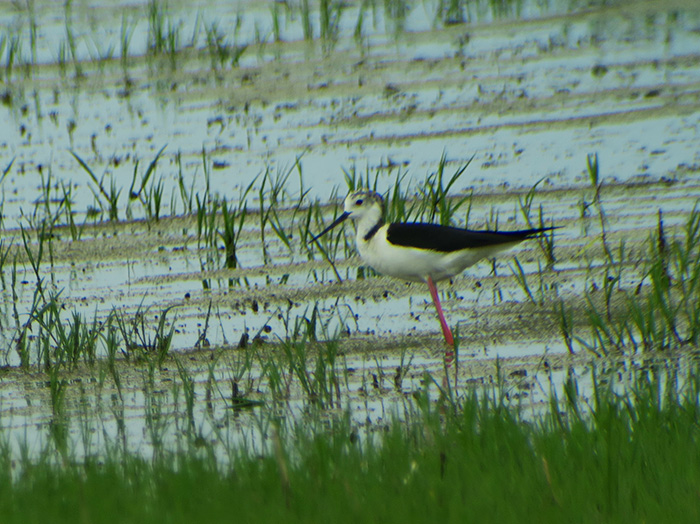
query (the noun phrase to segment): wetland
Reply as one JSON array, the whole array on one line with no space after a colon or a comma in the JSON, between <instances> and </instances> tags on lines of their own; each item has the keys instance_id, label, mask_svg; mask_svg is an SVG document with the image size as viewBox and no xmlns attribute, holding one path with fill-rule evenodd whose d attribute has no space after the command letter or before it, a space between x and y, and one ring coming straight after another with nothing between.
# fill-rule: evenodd
<instances>
[{"instance_id":1,"label":"wetland","mask_svg":"<svg viewBox=\"0 0 700 524\"><path fill-rule=\"evenodd\" d=\"M564 2L148 2L137 4L27 1L0 5L1 124L0 358L0 433L6 458L61 464L109 459L117 450L139 462L181 452L210 455L218 466L235 463L240 454L265 457L281 469L280 440L344 434L372 446L395 427L477 402L474 395L500 399L531 421L549 413L556 398L574 398L591 407L603 382L616 392L634 391L643 376L693 389L700 322L700 209L700 9L693 1L588 3ZM459 338L458 367L444 369L442 338L427 288L374 275L357 257L350 223L314 244L309 240L339 214L346 192L364 186L384 194L390 218L503 230L556 225L554 233L473 267L440 287L445 316Z\"/></svg>"}]
</instances>

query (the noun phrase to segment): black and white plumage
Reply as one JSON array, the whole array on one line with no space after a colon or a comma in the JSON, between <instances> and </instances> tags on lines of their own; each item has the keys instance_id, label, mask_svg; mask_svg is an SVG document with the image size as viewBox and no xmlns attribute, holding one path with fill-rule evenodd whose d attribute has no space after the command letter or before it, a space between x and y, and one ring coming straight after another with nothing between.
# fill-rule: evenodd
<instances>
[{"instance_id":1,"label":"black and white plumage","mask_svg":"<svg viewBox=\"0 0 700 524\"><path fill-rule=\"evenodd\" d=\"M428 276L435 282L455 276L482 259L511 248L524 240L538 235L552 228L532 229L508 232L477 231L426 223L395 223L385 224L383 218L383 202L378 194L368 191L357 191L345 198L344 211L328 228L314 238L317 239L349 217L355 220L356 228L356 244L359 253L364 262L380 273L409 281L426 282Z\"/></svg>"},{"instance_id":2,"label":"black and white plumage","mask_svg":"<svg viewBox=\"0 0 700 524\"><path fill-rule=\"evenodd\" d=\"M434 283L455 276L479 261L511 248L525 240L539 235L553 227L504 232L498 231L477 231L426 223L384 223L382 198L372 191L356 191L347 196L344 203L344 212L328 227L312 240L316 240L348 218L354 219L356 230L356 246L363 261L379 273L405 280L427 283L436 307L446 341L450 345L454 344L451 332L445 321Z\"/></svg>"}]
</instances>

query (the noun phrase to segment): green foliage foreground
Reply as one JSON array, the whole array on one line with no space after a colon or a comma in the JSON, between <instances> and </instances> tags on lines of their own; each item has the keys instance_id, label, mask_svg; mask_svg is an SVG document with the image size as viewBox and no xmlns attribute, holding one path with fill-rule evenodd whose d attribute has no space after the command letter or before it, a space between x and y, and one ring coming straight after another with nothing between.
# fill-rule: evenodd
<instances>
[{"instance_id":1,"label":"green foliage foreground","mask_svg":"<svg viewBox=\"0 0 700 524\"><path fill-rule=\"evenodd\" d=\"M402 522L700 522L700 478L699 411L700 372L682 370L667 362L635 371L635 384L619 395L605 380L595 379L590 399L580 397L573 379L566 384L562 401L554 398L542 413L510 407L492 394L471 394L457 405L446 401L435 403L420 395L415 401L416 411L388 425L387 430L355 433L348 416L308 429L270 430L269 452L263 456L239 450L226 465L205 446L178 453L157 453L150 460L131 452L114 452L106 459L66 460L47 452L41 459L12 458L6 441L0 464L0 519L3 523L90 522Z\"/></svg>"}]
</instances>

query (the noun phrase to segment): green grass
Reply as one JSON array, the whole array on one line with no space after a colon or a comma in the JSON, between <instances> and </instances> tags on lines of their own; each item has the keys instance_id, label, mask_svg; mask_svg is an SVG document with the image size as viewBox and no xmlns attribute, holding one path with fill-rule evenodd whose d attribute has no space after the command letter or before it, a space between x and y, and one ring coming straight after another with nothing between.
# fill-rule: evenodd
<instances>
[{"instance_id":1,"label":"green grass","mask_svg":"<svg viewBox=\"0 0 700 524\"><path fill-rule=\"evenodd\" d=\"M372 432L351 422L347 415L288 425L272 422L264 442L266 451L261 455L242 447L230 452L230 464L219 460L206 440L194 439L191 448L171 453L161 452L148 459L114 446L109 456L76 461L69 455L58 458L47 448L37 460L12 458L6 441L0 451L0 512L5 523L52 522L112 522L116 520L139 522L229 522L234 514L237 522L521 522L535 516L538 522L697 522L700 517L697 487L700 483L699 374L696 364L679 391L671 379L679 370L661 366L637 373L624 396L615 395L605 383L614 376L597 379L590 402L576 396L577 384L570 378L561 401L554 400L541 416L508 405L493 393L471 394L458 406L437 406L419 392L407 413L389 423L384 431Z\"/></svg>"},{"instance_id":2,"label":"green grass","mask_svg":"<svg viewBox=\"0 0 700 524\"><path fill-rule=\"evenodd\" d=\"M592 184L595 191L594 202L599 214L602 260L598 266L588 265L589 278L593 284L584 293L586 325L590 335L575 335L581 346L598 356L643 351L665 351L677 348L697 346L700 336L700 208L698 202L688 213L685 221L670 234L665 230L661 208L658 212L657 228L649 237L641 257L633 259L622 241L616 250L611 249L608 240L610 233L601 198L602 181L599 181L597 155L588 155L588 166ZM564 340L573 335L567 327L565 310L559 309Z\"/></svg>"},{"instance_id":3,"label":"green grass","mask_svg":"<svg viewBox=\"0 0 700 524\"><path fill-rule=\"evenodd\" d=\"M222 70L237 67L243 54L250 48L257 48L258 57L266 56L270 42L275 44L287 40L284 33L297 34L300 28L304 40L327 55L333 52L339 42L353 40L362 57L368 53L373 35L389 35L398 40L407 33L407 22L417 9L420 17L431 16L436 28L495 19L522 19L523 0L479 0L473 3L462 0L433 0L429 2L409 2L405 0L363 0L359 2L344 2L337 0L302 0L290 3L271 3L270 15L261 15L254 9L240 9L231 28L219 27L221 12L204 9L193 13L165 0L149 0L133 6L126 12L109 13L95 21L82 11L82 5L69 0L63 3L63 31L42 31L45 13L36 9L34 0L13 3L17 13L16 19L4 29L0 28L0 61L6 82L31 76L46 64L37 59L38 46L53 49L53 60L63 79L68 80L69 66L73 68L73 80L81 81L90 77L101 77L111 62L119 62L127 87L138 74L144 58L148 65L148 73L157 76L180 71L184 63L194 57L208 58L217 77ZM134 30L146 25L146 49L136 49L132 41ZM244 24L256 29L244 42L240 29ZM537 7L543 16L556 12L543 3ZM189 35L185 35L186 18L196 19ZM120 19L118 32L103 23L114 24L111 14ZM271 53L278 59L282 53L277 45ZM353 23L342 23L343 17L355 19ZM83 24L87 16L90 24ZM573 5L572 11L581 8Z\"/></svg>"},{"instance_id":4,"label":"green grass","mask_svg":"<svg viewBox=\"0 0 700 524\"><path fill-rule=\"evenodd\" d=\"M29 451L30 442L10 442L0 430L0 513L2 522L115 521L115 517L134 522L225 521L414 521L505 522L512 521L695 522L699 520L698 370L680 371L672 358L659 365L645 362L619 397L609 391L620 368L596 381L589 399L580 398L572 378L543 414L535 414L486 395L448 389L449 401L429 401L424 390L407 397L395 419L366 425L351 421L338 407L346 402L348 366L329 327L332 319L317 301L294 319L287 310L287 333L270 352L253 344L245 351L214 352L204 397L186 360L171 357L178 309L150 304L134 312L82 313L63 302L53 282L54 250L62 222L76 241L87 228L76 225L71 184L53 181L50 167L41 176L41 195L15 239L0 243L3 289L7 273L14 308L6 352L17 351L23 371L44 373L51 419L37 429L43 443ZM596 285L582 297L584 320L576 319L571 304L546 287L542 269L531 275L516 258L512 273L534 307L553 310L570 353L583 348L598 356L645 352L649 355L697 346L700 335L700 209L694 208L677 231L666 228L659 209L658 226L637 256L614 242L614 225L604 210L605 191L597 155L587 156L589 204L581 200L581 221L600 231L592 245L587 280ZM195 173L185 173L179 152L175 158L179 171L174 193L184 213L195 216L201 269L238 268L243 239L271 266L279 256L324 257L340 280L334 260L354 253L351 231L340 230L309 247L309 230L318 231L339 208L306 201L300 157L289 170L274 171L269 166L232 200L210 193L210 160L202 151L205 193L195 193ZM358 175L354 168L346 173L348 188L377 187L380 173L395 182L386 197L389 218L469 225L473 193L455 194L456 184L470 163L457 166L451 175L445 154L434 171L410 188L400 165ZM138 201L149 224L163 217L167 181L164 145L142 173L135 158L130 184L119 186L106 170L100 176L74 152L74 160L87 175L100 213L113 222L133 218L130 205ZM268 403L289 401L291 389L304 406L304 415L295 420L284 408L254 405L262 442L255 449L228 442L216 435L202 436L197 404L218 395L251 406L261 394ZM196 24L190 47L209 57L214 71L235 67L247 47L213 21ZM77 395L69 396L73 372L82 371L113 383L117 391L110 409L119 429L107 433ZM149 57L164 57L173 67L184 52L180 23L168 14L166 2L149 2ZM345 4L331 0L317 4L303 0L299 7L305 38L314 40L311 9L320 8L318 36L332 50ZM36 66L36 24L32 22L28 57L18 32L0 34L0 53L5 79ZM84 38L74 28L70 1L65 4L65 37L57 47L62 70L72 62L77 79L92 70L75 53ZM145 420L145 438L156 450L147 458L125 445L124 410ZM122 366L144 370L143 404L134 408L122 391ZM122 15L119 45L122 69L132 68L131 38L139 19ZM528 227L546 226L542 204L535 206L536 185L518 203ZM410 5L400 0L384 1L388 30L401 32ZM177 372L167 402L153 379L158 369L174 361ZM356 39L365 40L375 3L363 1L356 27ZM18 294L21 265L35 292L22 313ZM467 8L464 2L439 2L448 20L457 20ZM554 236L544 236L539 247L549 269L554 263ZM116 45L95 43L94 60L101 63L115 52ZM286 183L296 168L300 182L298 201L289 194ZM175 417L184 420L174 449L167 444ZM76 440L93 453L85 457L72 450ZM226 379L220 380L218 360L228 359ZM10 159L0 176L0 185L14 166ZM71 120L67 128L72 141L77 124ZM97 433L107 445L89 444ZM405 372L403 362L396 375L399 385ZM212 303L200 340L205 340ZM228 287L247 281L228 278ZM281 39L278 19L273 40ZM207 42L196 36L201 26ZM490 224L498 227L498 210ZM427 376L423 384L440 383ZM171 199L172 216L179 204Z\"/></svg>"},{"instance_id":5,"label":"green grass","mask_svg":"<svg viewBox=\"0 0 700 524\"><path fill-rule=\"evenodd\" d=\"M421 387L403 396L399 411L366 424L349 419L350 371L339 341L355 313L315 302L300 314L273 308L268 314L282 319L287 329L274 344L260 346L257 335L241 352L219 349L213 352L205 387L196 379L196 367L172 355L178 308L147 305L132 313L113 310L106 317L73 311L50 286L54 237L59 221L71 222L70 194L51 182L50 169L42 180L42 197L18 240L0 250L16 298L19 259L35 284L31 308L19 314L15 300L13 348L26 372L45 372L50 421L38 428L40 448L9 441L0 429L0 509L3 522L75 521L112 521L117 510L124 520L170 522L190 520L297 521L440 521L517 522L536 514L538 521L691 522L698 520L700 375L696 364L667 359L624 368L613 363L606 375L594 379L587 398L580 397L572 371L562 391L552 391L551 404L540 412L505 402L506 387L480 392L448 387L442 400L430 400L425 389L440 385L440 377L425 376ZM605 220L603 187L594 156L587 158L596 215L591 218L602 234L589 244L598 254L584 271L596 287L582 296L584 319L576 319L570 305L546 279L547 268L530 275L517 258L512 267L515 278L534 307L552 311L570 353L583 347L598 356L697 347L700 330L700 205L690 212L681 227L665 227L662 213L647 245L632 258L623 244L611 250L613 231ZM266 244L313 257L317 248L328 262L353 250L344 231L307 249L309 229L318 231L339 208L306 201L300 158L288 169L264 172L240 193L235 205L213 194L209 190L209 160L203 151L205 191L202 195L177 178L181 206L196 217L198 247L212 256L211 267L235 269L244 225L249 222L253 248L271 265L278 254ZM393 172L395 191L386 197L392 214L449 223L464 212L468 223L474 195L447 196L468 165L459 166L450 177L444 154L436 170L412 188L404 186L405 172ZM141 176L135 163L129 199L140 201L151 220L158 221L163 177L155 172L162 148ZM92 412L84 389L78 399L70 375L80 371L115 386L110 412ZM232 441L228 409L220 420L203 413L200 403L223 399L232 410L249 410L249 420L241 425L259 432L255 445ZM121 190L109 189L78 156L74 157L93 182L95 197L110 214ZM126 443L125 416L143 419L145 441L153 456ZM143 377L143 402L133 408L125 370ZM378 176L347 173L348 187L378 187ZM529 223L536 195L534 186L514 209ZM378 377L398 388L410 365L402 363L395 377ZM295 169L299 176L298 194L289 193L288 182ZM118 425L108 432L98 424L104 413ZM168 366L175 371L166 383L155 378ZM292 400L304 406L299 416L286 404ZM211 304L200 340L207 337ZM594 363L590 374L602 373Z\"/></svg>"}]
</instances>

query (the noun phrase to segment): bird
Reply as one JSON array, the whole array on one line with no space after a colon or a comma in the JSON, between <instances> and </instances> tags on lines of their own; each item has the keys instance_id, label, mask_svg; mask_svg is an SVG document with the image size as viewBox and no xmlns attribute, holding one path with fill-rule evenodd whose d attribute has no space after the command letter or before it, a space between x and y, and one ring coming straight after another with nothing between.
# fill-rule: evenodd
<instances>
[{"instance_id":1,"label":"bird","mask_svg":"<svg viewBox=\"0 0 700 524\"><path fill-rule=\"evenodd\" d=\"M385 223L383 199L377 192L365 190L350 192L345 199L343 212L327 227L310 240L315 242L334 228L349 218L354 220L356 232L356 247L363 262L381 274L407 281L426 283L436 310L446 344L445 361L449 367L454 359L454 337L445 317L439 298L436 282L452 278L479 261L509 249L527 239L534 238L557 227L547 227L510 231L472 230L430 223L416 222L403 222Z\"/></svg>"}]
</instances>

